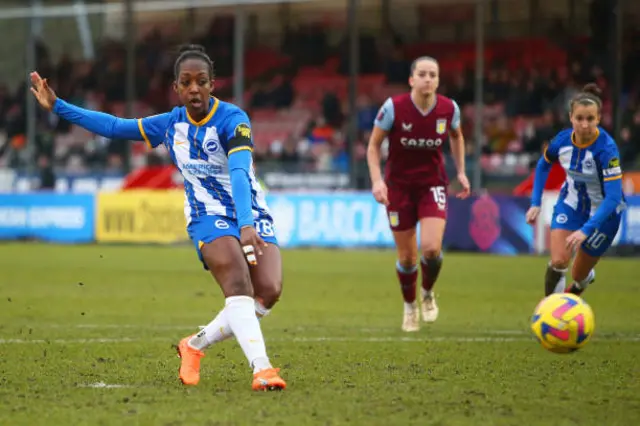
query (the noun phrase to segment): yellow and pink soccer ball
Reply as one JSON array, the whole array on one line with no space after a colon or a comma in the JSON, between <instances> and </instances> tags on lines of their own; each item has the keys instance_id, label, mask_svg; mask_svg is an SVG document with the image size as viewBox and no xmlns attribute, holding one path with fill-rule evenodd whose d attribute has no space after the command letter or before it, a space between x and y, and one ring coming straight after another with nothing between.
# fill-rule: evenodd
<instances>
[{"instance_id":1,"label":"yellow and pink soccer ball","mask_svg":"<svg viewBox=\"0 0 640 426\"><path fill-rule=\"evenodd\" d=\"M556 353L568 353L573 352L585 346L590 340L594 332L595 324L594 314L590 306L579 296L569 293L555 293L543 299L535 308L531 321L531 329L542 346L549 351Z\"/></svg>"}]
</instances>

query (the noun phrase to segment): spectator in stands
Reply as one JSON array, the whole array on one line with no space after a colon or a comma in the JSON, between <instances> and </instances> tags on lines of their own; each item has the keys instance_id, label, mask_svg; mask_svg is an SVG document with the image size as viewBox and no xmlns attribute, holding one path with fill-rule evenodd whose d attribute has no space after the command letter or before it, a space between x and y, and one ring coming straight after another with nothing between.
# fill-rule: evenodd
<instances>
[{"instance_id":1,"label":"spectator in stands","mask_svg":"<svg viewBox=\"0 0 640 426\"><path fill-rule=\"evenodd\" d=\"M640 109L638 109L633 116L632 122L621 130L621 136L619 144L620 155L623 168L628 169L632 167L636 162L640 153Z\"/></svg>"},{"instance_id":2,"label":"spectator in stands","mask_svg":"<svg viewBox=\"0 0 640 426\"><path fill-rule=\"evenodd\" d=\"M538 126L534 130L534 135L526 141L524 148L526 152L533 153L538 153L542 152L542 147L549 143L562 127L559 123L556 122L556 118L551 110L546 110L543 115Z\"/></svg>"},{"instance_id":3,"label":"spectator in stands","mask_svg":"<svg viewBox=\"0 0 640 426\"><path fill-rule=\"evenodd\" d=\"M525 152L537 155L541 147L567 118L567 102L584 82L596 80L604 88L605 69L593 65L603 64L598 59L575 51L567 60L566 66L531 66L515 68L506 57L504 63L487 60L488 72L485 88L485 136L488 141L485 152L504 153L522 146ZM341 169L345 163L344 140L337 136L345 132L347 121L343 115L346 91L336 88L315 87L321 95L303 99L294 90L293 78L284 67L263 75L268 83L262 83L256 78L248 79L253 94L249 104L256 109L304 110L314 114L301 120L311 122L311 129L287 128L288 136L277 126L278 118L274 118L264 137L280 141L270 148L256 148L256 161L282 162L287 169L306 169L308 162L326 170ZM121 42L107 41L98 48L96 61L78 61L64 53L56 62L42 41L37 44L38 69L51 76L62 95L87 108L109 110L111 104L123 109L124 91L124 46ZM87 165L114 170L126 167L129 141L96 141L96 149L90 152L77 148L94 136L77 131L65 121L44 115L39 118L38 137L38 152L47 155L52 166L85 170ZM137 44L136 79L138 105L154 111L168 110L172 94L165 89L173 78L171 66L174 59L166 52L175 41L157 31L151 31ZM292 69L314 65L323 77L339 76L340 46L330 47L331 39L340 39L329 32L326 23L309 25L297 23L297 28L286 30L282 50L290 55ZM10 89L0 83L0 133L4 133L6 144L0 143L0 162L22 167L29 164L28 151L23 149L26 131L24 95L26 90L22 85ZM638 26L632 23L625 63L625 93L622 100L630 99L631 105L625 117L620 149L625 169L631 168L640 154L640 118L632 101L639 88L640 52L636 34ZM372 43L370 37L362 37L361 54L364 58L360 71L375 72L386 75L386 84L406 85L407 63L399 37L387 27L385 40ZM191 35L206 45L216 61L217 74L222 77L231 75L234 20L232 16L216 15L205 33ZM466 134L473 135L473 70L456 69L442 85L468 114L464 116L463 126L469 126ZM386 85L375 86L358 101L358 126L361 134L369 130L375 109L366 98L374 98L374 104L392 94ZM610 113L604 112L603 124L611 123ZM161 152L150 161L167 161ZM607 1L594 0L594 7L602 7ZM557 23L555 29L565 37L563 26ZM562 41L563 46L573 46L572 41ZM595 13L593 22L603 19Z\"/></svg>"},{"instance_id":4,"label":"spectator in stands","mask_svg":"<svg viewBox=\"0 0 640 426\"><path fill-rule=\"evenodd\" d=\"M389 55L385 58L385 74L389 83L406 83L408 70L410 66L410 62L405 57L400 46L395 46Z\"/></svg>"},{"instance_id":5,"label":"spectator in stands","mask_svg":"<svg viewBox=\"0 0 640 426\"><path fill-rule=\"evenodd\" d=\"M514 130L511 120L505 116L501 116L496 119L491 121L491 122L487 128L488 146L489 152L494 153L506 153L509 146L513 141L517 140L517 135Z\"/></svg>"},{"instance_id":6,"label":"spectator in stands","mask_svg":"<svg viewBox=\"0 0 640 426\"><path fill-rule=\"evenodd\" d=\"M56 179L53 166L51 163L51 158L46 155L41 155L38 159L38 167L40 184L39 189L42 190L51 190L55 189Z\"/></svg>"}]
</instances>

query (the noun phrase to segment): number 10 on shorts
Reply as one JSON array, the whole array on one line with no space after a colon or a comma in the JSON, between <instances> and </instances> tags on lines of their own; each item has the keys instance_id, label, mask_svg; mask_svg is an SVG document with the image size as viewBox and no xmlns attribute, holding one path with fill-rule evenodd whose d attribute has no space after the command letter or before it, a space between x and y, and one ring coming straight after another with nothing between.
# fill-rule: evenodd
<instances>
[{"instance_id":1,"label":"number 10 on shorts","mask_svg":"<svg viewBox=\"0 0 640 426\"><path fill-rule=\"evenodd\" d=\"M431 191L434 198L434 200L440 210L445 210L447 201L446 194L444 186L438 186L436 187L431 187L430 190Z\"/></svg>"},{"instance_id":2,"label":"number 10 on shorts","mask_svg":"<svg viewBox=\"0 0 640 426\"><path fill-rule=\"evenodd\" d=\"M587 245L594 249L598 249L602 244L604 242L607 240L607 235L597 230L586 240L586 245Z\"/></svg>"}]
</instances>

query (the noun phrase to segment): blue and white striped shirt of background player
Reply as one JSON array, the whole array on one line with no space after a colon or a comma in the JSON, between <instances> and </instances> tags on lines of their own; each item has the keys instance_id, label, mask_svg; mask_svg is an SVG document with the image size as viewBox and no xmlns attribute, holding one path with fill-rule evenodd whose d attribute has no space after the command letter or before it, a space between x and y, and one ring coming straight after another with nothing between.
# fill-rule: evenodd
<instances>
[{"instance_id":1,"label":"blue and white striped shirt of background player","mask_svg":"<svg viewBox=\"0 0 640 426\"><path fill-rule=\"evenodd\" d=\"M237 106L210 97L208 115L198 123L189 116L184 106L175 108L170 112L139 119L121 119L108 114L84 109L58 99L54 106L54 113L92 132L108 138L143 140L152 148L163 144L170 154L173 161L184 177L185 197L185 213L188 231L199 252L200 246L222 236L229 235L239 237L239 228L255 225L259 234L267 242L277 244L272 219L261 187L257 180L253 169L251 127L247 114Z\"/></svg>"},{"instance_id":2,"label":"blue and white striped shirt of background player","mask_svg":"<svg viewBox=\"0 0 640 426\"><path fill-rule=\"evenodd\" d=\"M566 172L566 179L560 191L558 200L554 208L551 229L563 229L573 231L581 230L587 237L582 247L588 254L598 257L604 254L614 240L620 224L621 212L627 207L622 188L622 173L617 145L611 136L603 129L598 127L596 136L590 143L578 144L571 129L561 131L551 142L537 164L532 195L532 206L540 206L544 188L552 163L558 161Z\"/></svg>"},{"instance_id":3,"label":"blue and white striped shirt of background player","mask_svg":"<svg viewBox=\"0 0 640 426\"><path fill-rule=\"evenodd\" d=\"M374 121L375 125L385 131L390 131L394 123L395 117L395 110L392 98L388 98L383 104L380 109L379 112ZM458 104L453 100L451 100L454 107L454 111L450 126L451 129L455 130L459 128L461 119L460 110ZM435 107L437 103L434 103L429 110L422 115L428 115Z\"/></svg>"}]
</instances>

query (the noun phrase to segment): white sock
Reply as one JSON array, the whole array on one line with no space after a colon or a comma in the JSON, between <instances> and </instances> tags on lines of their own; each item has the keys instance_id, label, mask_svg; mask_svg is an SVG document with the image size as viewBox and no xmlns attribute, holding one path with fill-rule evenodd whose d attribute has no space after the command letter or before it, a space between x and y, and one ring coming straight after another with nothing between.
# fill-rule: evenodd
<instances>
[{"instance_id":1,"label":"white sock","mask_svg":"<svg viewBox=\"0 0 640 426\"><path fill-rule=\"evenodd\" d=\"M188 344L194 348L202 351L210 346L214 344L228 339L234 336L225 314L225 308L217 314L217 316L210 323L203 327L201 331L195 335L189 340ZM268 315L271 311L265 307L259 302L259 301L255 300L255 313L258 319L260 319Z\"/></svg>"},{"instance_id":2,"label":"white sock","mask_svg":"<svg viewBox=\"0 0 640 426\"><path fill-rule=\"evenodd\" d=\"M583 280L576 283L580 289L585 290L592 282L595 278L595 270L591 269L587 277Z\"/></svg>"},{"instance_id":3,"label":"white sock","mask_svg":"<svg viewBox=\"0 0 640 426\"><path fill-rule=\"evenodd\" d=\"M270 309L267 309L262 303L257 300L255 300L255 310L256 316L260 319L266 316L270 313Z\"/></svg>"},{"instance_id":4,"label":"white sock","mask_svg":"<svg viewBox=\"0 0 640 426\"><path fill-rule=\"evenodd\" d=\"M428 298L433 298L434 295L433 290L430 290L428 291L423 288L421 290L422 297L423 299Z\"/></svg>"},{"instance_id":5,"label":"white sock","mask_svg":"<svg viewBox=\"0 0 640 426\"><path fill-rule=\"evenodd\" d=\"M566 280L565 276L562 276L556 285L556 286L554 289L553 293L564 293L566 286Z\"/></svg>"},{"instance_id":6,"label":"white sock","mask_svg":"<svg viewBox=\"0 0 640 426\"><path fill-rule=\"evenodd\" d=\"M416 303L415 301L410 303L404 302L404 310L405 314L412 312L417 308L417 301Z\"/></svg>"},{"instance_id":7,"label":"white sock","mask_svg":"<svg viewBox=\"0 0 640 426\"><path fill-rule=\"evenodd\" d=\"M231 296L226 299L225 308L225 316L231 329L242 349L251 367L253 367L254 373L272 367L266 353L266 348L260 325L255 312L255 303L253 298L248 296Z\"/></svg>"},{"instance_id":8,"label":"white sock","mask_svg":"<svg viewBox=\"0 0 640 426\"><path fill-rule=\"evenodd\" d=\"M217 316L198 333L189 340L188 344L198 350L203 350L215 343L231 338L233 334L226 317L225 308L217 314Z\"/></svg>"}]
</instances>

